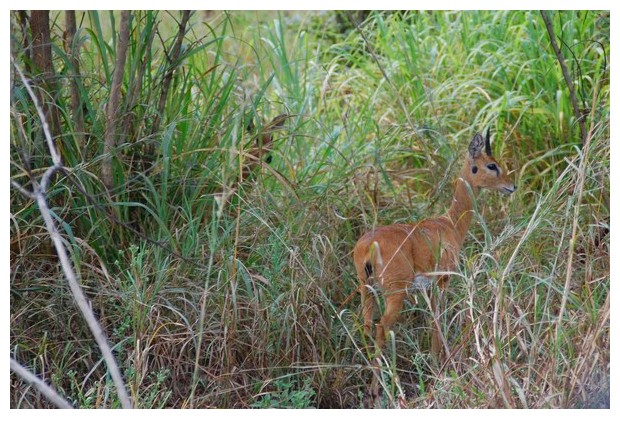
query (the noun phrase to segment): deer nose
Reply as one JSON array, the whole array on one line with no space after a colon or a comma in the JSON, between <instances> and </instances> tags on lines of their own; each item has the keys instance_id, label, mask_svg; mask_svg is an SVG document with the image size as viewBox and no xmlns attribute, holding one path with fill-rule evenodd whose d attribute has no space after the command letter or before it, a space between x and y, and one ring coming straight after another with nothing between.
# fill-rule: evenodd
<instances>
[{"instance_id":1,"label":"deer nose","mask_svg":"<svg viewBox=\"0 0 620 429\"><path fill-rule=\"evenodd\" d=\"M502 192L507 195L511 194L518 188L513 184L512 184L508 186L504 186L499 190Z\"/></svg>"}]
</instances>

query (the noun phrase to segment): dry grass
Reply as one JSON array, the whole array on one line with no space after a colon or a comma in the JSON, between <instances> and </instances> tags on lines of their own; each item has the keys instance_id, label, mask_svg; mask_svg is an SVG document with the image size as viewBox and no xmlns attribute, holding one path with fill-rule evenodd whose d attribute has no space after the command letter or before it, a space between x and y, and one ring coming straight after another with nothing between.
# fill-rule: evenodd
<instances>
[{"instance_id":1,"label":"dry grass","mask_svg":"<svg viewBox=\"0 0 620 429\"><path fill-rule=\"evenodd\" d=\"M159 134L148 134L161 76L162 46L158 45L145 67L139 101L132 109L132 126L115 156L116 192L109 198L99 177L105 122L97 107L106 102L110 85L98 47L108 39L97 32L96 13L88 14L81 60L85 117L91 130L82 147L72 130L69 112L64 119L63 161L71 176L57 176L47 196L79 280L108 338L137 408L362 407L371 372L356 295L346 303L355 286L350 250L361 233L374 225L412 220L444 211L460 158L473 131L491 126L498 151L514 173L519 190L509 200L487 191L481 195L479 213L466 241L459 270L452 278L440 324L451 353L445 364L434 364L429 355L428 306L423 296L412 296L385 352L383 405L417 408L608 408L610 377L609 70L602 66L609 50L609 14L562 12L565 39L583 41L572 48L581 67L580 99L589 109L590 144L580 148L568 99L540 17L531 12L436 12L415 14L374 14L358 29L329 32L331 14L233 14L193 18L184 65L175 76ZM11 193L11 356L79 407L120 407L116 392L95 341L77 311L36 206L13 189ZM26 187L25 153L36 177L51 164L40 136L40 125L20 85L13 80L11 107L11 177ZM253 115L259 124L281 113L294 114L274 140L273 160L239 185L236 181L246 162L247 118ZM53 405L13 373L9 402L13 408L47 408ZM142 29L161 18L167 47L175 29L166 16L143 12L135 16ZM156 143L154 159L141 159L143 146ZM62 91L54 101L68 113L68 94ZM138 64L146 56L132 49L127 64ZM12 40L15 57L22 62L20 44ZM137 76L126 73L125 88L131 88ZM237 190L225 201L221 193ZM134 44L143 35L132 31Z\"/></svg>"}]
</instances>

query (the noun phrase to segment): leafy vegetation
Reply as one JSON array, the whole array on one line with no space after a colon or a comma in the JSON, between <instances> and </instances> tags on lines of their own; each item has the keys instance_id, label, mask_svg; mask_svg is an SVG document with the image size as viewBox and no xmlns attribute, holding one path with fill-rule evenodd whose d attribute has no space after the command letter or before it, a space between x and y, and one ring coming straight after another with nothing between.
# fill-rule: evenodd
<instances>
[{"instance_id":1,"label":"leafy vegetation","mask_svg":"<svg viewBox=\"0 0 620 429\"><path fill-rule=\"evenodd\" d=\"M359 235L375 225L411 221L442 212L449 205L454 177L473 133L491 128L495 152L513 172L518 189L509 199L486 191L478 197L479 210L464 247L460 271L453 276L440 323L452 353L442 366L429 357L428 306L422 296L412 296L384 356L384 406L393 406L402 394L401 406L449 408L498 407L609 407L609 206L610 138L609 13L586 11L549 13L573 77L590 138L582 143L561 71L539 12L377 12L353 17L331 12L240 12L191 14L176 59L173 47L180 33L181 12L132 11L127 54L120 90L118 141L112 152L113 186L108 190L102 177L109 104L118 49L119 13L78 12L72 45L67 44L63 12L50 14L53 77L38 70L30 49L33 37L24 14L12 13L12 63L27 73L51 115L58 113L57 143L67 174L56 174L47 195L74 268L113 349L136 407L361 408L371 373L371 355L362 328L350 251ZM79 407L119 407L116 392L98 348L75 306L36 204L11 188L11 355ZM14 73L11 82L11 179L25 187L51 164L40 121L21 80ZM11 407L49 407L47 400L12 373ZM268 131L274 137L268 157L253 157L253 143ZM268 129L268 121L280 114L289 115L281 130ZM167 80L170 89L160 103Z\"/></svg>"}]
</instances>

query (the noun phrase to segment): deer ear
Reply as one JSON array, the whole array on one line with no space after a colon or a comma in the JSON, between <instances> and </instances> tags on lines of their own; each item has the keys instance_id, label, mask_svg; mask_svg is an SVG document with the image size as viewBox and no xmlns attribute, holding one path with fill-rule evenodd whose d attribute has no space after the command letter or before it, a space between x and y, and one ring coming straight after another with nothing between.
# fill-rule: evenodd
<instances>
[{"instance_id":1,"label":"deer ear","mask_svg":"<svg viewBox=\"0 0 620 429\"><path fill-rule=\"evenodd\" d=\"M490 130L488 127L485 140L485 151L488 156L492 156L492 152L490 142Z\"/></svg>"},{"instance_id":2,"label":"deer ear","mask_svg":"<svg viewBox=\"0 0 620 429\"><path fill-rule=\"evenodd\" d=\"M276 130L282 128L287 119L291 116L286 114L281 114L272 119L272 121L266 126L266 130Z\"/></svg>"},{"instance_id":3,"label":"deer ear","mask_svg":"<svg viewBox=\"0 0 620 429\"><path fill-rule=\"evenodd\" d=\"M477 158L481 155L482 151L485 146L485 142L484 139L481 134L477 133L476 133L469 145L469 153L472 159L476 159Z\"/></svg>"},{"instance_id":4,"label":"deer ear","mask_svg":"<svg viewBox=\"0 0 620 429\"><path fill-rule=\"evenodd\" d=\"M246 127L246 131L249 132L250 132L254 131L255 127L253 117L251 117Z\"/></svg>"}]
</instances>

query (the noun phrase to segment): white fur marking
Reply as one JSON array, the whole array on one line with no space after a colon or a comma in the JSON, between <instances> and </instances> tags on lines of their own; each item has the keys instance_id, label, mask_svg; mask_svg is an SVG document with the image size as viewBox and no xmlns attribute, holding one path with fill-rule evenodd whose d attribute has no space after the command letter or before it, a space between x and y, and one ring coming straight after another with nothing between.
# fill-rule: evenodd
<instances>
[{"instance_id":1,"label":"white fur marking","mask_svg":"<svg viewBox=\"0 0 620 429\"><path fill-rule=\"evenodd\" d=\"M432 280L428 276L422 275L416 275L411 285L413 290L429 290L432 284Z\"/></svg>"}]
</instances>

